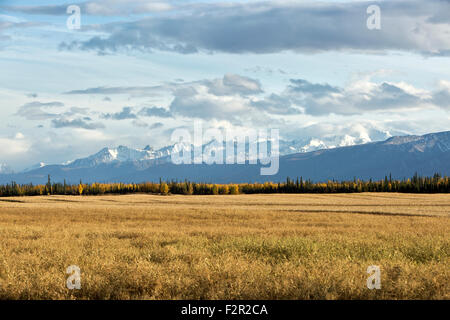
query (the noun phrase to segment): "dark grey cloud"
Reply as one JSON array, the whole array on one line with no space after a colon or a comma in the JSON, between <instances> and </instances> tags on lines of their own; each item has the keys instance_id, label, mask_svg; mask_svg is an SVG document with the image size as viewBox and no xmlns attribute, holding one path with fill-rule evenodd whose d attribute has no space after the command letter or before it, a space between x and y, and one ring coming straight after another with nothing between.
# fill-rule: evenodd
<instances>
[{"instance_id":1,"label":"dark grey cloud","mask_svg":"<svg viewBox=\"0 0 450 320\"><path fill-rule=\"evenodd\" d=\"M344 87L339 87L326 83L315 83L302 79L292 79L283 91L279 93L273 93L261 98L259 94L247 95L228 95L218 94L212 90L208 90L197 82L190 85L181 86L173 92L174 98L170 105L170 111L175 115L193 118L227 120L237 124L247 120L261 122L274 115L286 115L307 114L317 116L332 114L353 115L376 112L438 108L446 109L449 107L450 85L446 82L442 84L441 88L429 91L414 87L406 83L372 82L369 75Z\"/></svg>"},{"instance_id":2,"label":"dark grey cloud","mask_svg":"<svg viewBox=\"0 0 450 320\"><path fill-rule=\"evenodd\" d=\"M293 104L303 109L304 113L313 115L336 114L349 115L377 111L394 111L400 109L427 108L434 107L443 107L435 102L436 97L429 98L439 93L433 92L425 94L424 90L420 90L404 84L386 83L388 82L376 83L367 80L359 81L354 88L351 83L348 88L341 88L325 84L316 84L303 79L291 79L288 86L281 96L288 100Z\"/></svg>"},{"instance_id":3,"label":"dark grey cloud","mask_svg":"<svg viewBox=\"0 0 450 320\"><path fill-rule=\"evenodd\" d=\"M5 10L11 12L18 12L26 14L47 15L65 15L68 6L67 4L65 5L50 5L18 6L4 5L0 5L0 9Z\"/></svg>"},{"instance_id":4,"label":"dark grey cloud","mask_svg":"<svg viewBox=\"0 0 450 320\"><path fill-rule=\"evenodd\" d=\"M150 125L142 120L136 119L134 120L133 120L132 124L137 127L146 128L150 130L156 129L160 128L164 126L163 123L159 122L154 123Z\"/></svg>"},{"instance_id":5,"label":"dark grey cloud","mask_svg":"<svg viewBox=\"0 0 450 320\"><path fill-rule=\"evenodd\" d=\"M152 87L152 93L162 93L157 90L169 92L173 97L167 109L160 107L145 107L135 114L130 108L125 108L119 113L103 115L108 119L137 119L141 117L148 117L173 118L177 117L198 118L208 120L226 120L238 125L247 121L258 123L270 120L277 115L289 116L299 114L307 114L317 116L330 114L351 115L382 111L389 111L434 108L440 108L447 109L449 105L450 85L445 82L440 88L430 92L404 83L374 82L370 80L371 75L362 75L362 79L350 84L346 87L340 87L327 83L314 83L304 79L290 79L289 83L283 91L276 93L270 93L264 96L260 81L238 75L230 74L221 78L200 80L190 82L166 84ZM119 87L106 89L110 93L116 92L121 94L141 92L143 94L149 87ZM101 87L75 91L79 94L103 94L105 90ZM135 125L145 126L144 122L136 120Z\"/></svg>"},{"instance_id":6,"label":"dark grey cloud","mask_svg":"<svg viewBox=\"0 0 450 320\"><path fill-rule=\"evenodd\" d=\"M72 107L67 111L62 114L66 116L81 115L85 115L89 113L89 108L73 107Z\"/></svg>"},{"instance_id":7,"label":"dark grey cloud","mask_svg":"<svg viewBox=\"0 0 450 320\"><path fill-rule=\"evenodd\" d=\"M441 88L434 93L432 100L434 104L439 106L444 109L450 110L450 83L449 83L447 88Z\"/></svg>"},{"instance_id":8,"label":"dark grey cloud","mask_svg":"<svg viewBox=\"0 0 450 320\"><path fill-rule=\"evenodd\" d=\"M53 119L52 122L52 126L55 128L81 128L91 130L99 129L104 127L105 126L101 123L89 123L85 120L80 118L73 119L69 119L62 118L58 119Z\"/></svg>"},{"instance_id":9,"label":"dark grey cloud","mask_svg":"<svg viewBox=\"0 0 450 320\"><path fill-rule=\"evenodd\" d=\"M162 128L164 126L163 123L159 122L158 122L151 124L149 127L149 129L155 129Z\"/></svg>"},{"instance_id":10,"label":"dark grey cloud","mask_svg":"<svg viewBox=\"0 0 450 320\"><path fill-rule=\"evenodd\" d=\"M249 119L253 118L252 113L253 108L250 102L251 97L257 96L263 93L259 80L254 79L234 74L227 74L220 78L203 80L173 85L172 90L173 99L169 107L171 114L178 116L186 117L199 118L209 120L214 119L227 120L237 124L241 123L245 119Z\"/></svg>"},{"instance_id":11,"label":"dark grey cloud","mask_svg":"<svg viewBox=\"0 0 450 320\"><path fill-rule=\"evenodd\" d=\"M208 87L209 92L213 94L218 96L233 95L245 95L258 94L263 92L261 84L258 80L247 77L242 76L235 74L226 74L222 79L206 80L202 81L203 84Z\"/></svg>"},{"instance_id":12,"label":"dark grey cloud","mask_svg":"<svg viewBox=\"0 0 450 320\"><path fill-rule=\"evenodd\" d=\"M246 95L262 93L263 91L259 80L235 74L225 74L222 78L212 79L208 79L190 82L177 82L169 83L153 86L139 86L105 87L97 87L78 90L72 90L63 94L76 95L119 95L142 96L154 96L169 91L173 92L180 89L198 85L205 86L210 93L217 95Z\"/></svg>"},{"instance_id":13,"label":"dark grey cloud","mask_svg":"<svg viewBox=\"0 0 450 320\"><path fill-rule=\"evenodd\" d=\"M282 69L274 69L269 67L257 66L253 66L255 67L251 67L244 69L244 71L254 73L264 73L269 75L273 75L278 73L283 75L287 75L288 73L288 72Z\"/></svg>"},{"instance_id":14,"label":"dark grey cloud","mask_svg":"<svg viewBox=\"0 0 450 320\"><path fill-rule=\"evenodd\" d=\"M135 119L137 118L137 116L134 112L133 114L133 109L130 107L124 107L122 110L122 111L115 113L111 113L103 114L101 117L104 119L118 120Z\"/></svg>"},{"instance_id":15,"label":"dark grey cloud","mask_svg":"<svg viewBox=\"0 0 450 320\"><path fill-rule=\"evenodd\" d=\"M320 3L304 2L264 2L236 3L228 5L213 4L195 7L187 12L182 11L176 14L158 15L132 22L119 22L101 26L100 30L109 34L105 37L97 36L85 41L66 44L62 46L102 52L115 51L125 48L129 49L173 51L185 54L199 51L237 53L273 53L287 50L310 53L334 50L352 50L374 52L383 52L387 50L399 50L434 55L450 53L450 38L448 34L450 30L450 2L438 0L425 1L411 0L412 1L348 2L344 3L324 2ZM381 30L371 30L367 28L367 7L373 3L381 7Z\"/></svg>"},{"instance_id":16,"label":"dark grey cloud","mask_svg":"<svg viewBox=\"0 0 450 320\"><path fill-rule=\"evenodd\" d=\"M66 94L124 94L144 96L152 96L168 92L172 94L173 98L168 110L160 107L143 107L136 116L152 116L164 118L169 118L177 116L193 117L211 119L231 119L236 122L241 121L238 119L243 113L248 113L251 109L249 97L263 93L263 91L259 80L234 74L226 74L222 78L210 79L189 82L177 83L168 83L158 86L126 87L99 87L67 92ZM123 110L118 114L107 114L102 117L109 119L123 119L138 118L129 110Z\"/></svg>"},{"instance_id":17,"label":"dark grey cloud","mask_svg":"<svg viewBox=\"0 0 450 320\"><path fill-rule=\"evenodd\" d=\"M268 112L272 114L287 115L298 114L303 112L299 108L294 107L289 97L284 96L273 93L267 97L262 100L251 101L252 106L259 110Z\"/></svg>"},{"instance_id":18,"label":"dark grey cloud","mask_svg":"<svg viewBox=\"0 0 450 320\"><path fill-rule=\"evenodd\" d=\"M425 102L427 100L407 92L403 89L395 85L384 82L379 85L379 86L366 105L363 101L360 104L361 108L372 110L377 108L380 109L395 109L398 107L402 107L409 106L413 107Z\"/></svg>"},{"instance_id":19,"label":"dark grey cloud","mask_svg":"<svg viewBox=\"0 0 450 320\"><path fill-rule=\"evenodd\" d=\"M209 119L227 120L235 124L239 124L246 120L260 123L268 120L273 115L282 115L289 116L303 113L317 116L330 114L353 115L375 112L437 108L450 109L450 83L443 81L439 88L431 91L427 91L404 83L372 82L368 76L343 88L326 83L315 83L302 79L291 79L285 90L280 93L273 93L261 98L258 90L254 90L252 95L243 91L237 94L211 90L211 85L214 81L203 80L180 86L172 92L174 97L169 107L170 113L163 109L153 109L153 112L160 111L167 115Z\"/></svg>"},{"instance_id":20,"label":"dark grey cloud","mask_svg":"<svg viewBox=\"0 0 450 320\"><path fill-rule=\"evenodd\" d=\"M339 88L332 86L328 84L315 84L303 79L290 79L289 91L296 93L307 93L313 96L319 97L330 93L336 93L341 92Z\"/></svg>"},{"instance_id":21,"label":"dark grey cloud","mask_svg":"<svg viewBox=\"0 0 450 320\"><path fill-rule=\"evenodd\" d=\"M141 116L151 117L170 118L174 116L169 111L164 108L158 107L145 107L141 109L138 114Z\"/></svg>"},{"instance_id":22,"label":"dark grey cloud","mask_svg":"<svg viewBox=\"0 0 450 320\"><path fill-rule=\"evenodd\" d=\"M16 115L23 117L28 120L51 120L51 125L55 128L64 128L68 127L73 128L81 128L93 130L94 129L104 128L104 125L100 123L93 123L91 118L86 115L90 112L88 108L72 107L65 111L60 109L65 105L61 102L49 102L45 103L37 101L25 104L18 109ZM49 112L47 108L58 109L59 112ZM41 123L37 128L42 128L44 127Z\"/></svg>"},{"instance_id":23,"label":"dark grey cloud","mask_svg":"<svg viewBox=\"0 0 450 320\"><path fill-rule=\"evenodd\" d=\"M77 94L84 95L88 94L93 95L108 95L125 94L133 96L149 96L157 94L164 90L167 90L167 86L136 86L134 87L98 87L79 90L74 90L64 93L66 94L73 95Z\"/></svg>"},{"instance_id":24,"label":"dark grey cloud","mask_svg":"<svg viewBox=\"0 0 450 320\"><path fill-rule=\"evenodd\" d=\"M126 16L136 14L141 14L166 11L173 8L171 1L163 0L159 1L127 0L97 0L95 1L86 1L79 3L73 3L80 7L82 13L87 15L102 16ZM45 15L67 15L66 11L69 4L61 4L59 5L16 5L0 6L1 9L13 12L18 12L26 14Z\"/></svg>"}]
</instances>

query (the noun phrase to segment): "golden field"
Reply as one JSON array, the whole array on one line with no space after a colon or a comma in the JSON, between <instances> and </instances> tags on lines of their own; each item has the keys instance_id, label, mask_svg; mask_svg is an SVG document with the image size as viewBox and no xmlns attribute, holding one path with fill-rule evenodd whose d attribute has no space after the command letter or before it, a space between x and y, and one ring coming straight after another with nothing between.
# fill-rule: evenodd
<instances>
[{"instance_id":1,"label":"golden field","mask_svg":"<svg viewBox=\"0 0 450 320\"><path fill-rule=\"evenodd\" d=\"M194 196L129 195L84 197L70 196L56 196L0 198L0 299L450 299L450 195L375 193L355 194L297 194ZM81 290L69 290L66 286L66 267L77 264L81 270ZM381 290L370 290L366 287L367 269L371 265L381 266Z\"/></svg>"}]
</instances>

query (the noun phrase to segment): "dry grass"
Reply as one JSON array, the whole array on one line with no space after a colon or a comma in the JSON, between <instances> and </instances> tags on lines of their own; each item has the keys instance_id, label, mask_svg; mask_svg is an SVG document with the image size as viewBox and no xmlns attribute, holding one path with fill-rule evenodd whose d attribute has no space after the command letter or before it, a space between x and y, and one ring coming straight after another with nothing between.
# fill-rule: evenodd
<instances>
[{"instance_id":1,"label":"dry grass","mask_svg":"<svg viewBox=\"0 0 450 320\"><path fill-rule=\"evenodd\" d=\"M50 196L0 199L0 299L389 299L450 299L450 257L450 195L378 194L315 195L168 196L138 195L87 197ZM70 265L79 265L82 273L82 290L68 290L65 285L67 277L65 270ZM382 290L366 289L366 270L369 265L380 265Z\"/></svg>"}]
</instances>

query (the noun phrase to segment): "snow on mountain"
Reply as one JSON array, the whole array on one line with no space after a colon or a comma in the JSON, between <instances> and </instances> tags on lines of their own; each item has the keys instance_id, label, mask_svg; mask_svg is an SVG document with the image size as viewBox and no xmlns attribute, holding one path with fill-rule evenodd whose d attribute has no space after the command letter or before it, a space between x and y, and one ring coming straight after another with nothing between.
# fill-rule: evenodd
<instances>
[{"instance_id":1,"label":"snow on mountain","mask_svg":"<svg viewBox=\"0 0 450 320\"><path fill-rule=\"evenodd\" d=\"M47 165L43 162L41 162L39 163L34 165L28 168L27 168L21 172L28 172L33 170L38 169Z\"/></svg>"},{"instance_id":2,"label":"snow on mountain","mask_svg":"<svg viewBox=\"0 0 450 320\"><path fill-rule=\"evenodd\" d=\"M168 146L164 147L154 152L156 158L168 157L169 156L173 153L181 152L184 151L193 150L193 145L182 142L181 142Z\"/></svg>"},{"instance_id":3,"label":"snow on mountain","mask_svg":"<svg viewBox=\"0 0 450 320\"><path fill-rule=\"evenodd\" d=\"M312 138L309 143L305 145L300 148L300 152L308 152L323 149L333 148L335 146L331 145L328 145L324 142L322 140L316 139Z\"/></svg>"},{"instance_id":4,"label":"snow on mountain","mask_svg":"<svg viewBox=\"0 0 450 320\"><path fill-rule=\"evenodd\" d=\"M280 154L284 155L296 153L302 153L315 151L325 149L332 149L338 147L342 147L351 146L369 143L375 141L380 141L385 140L391 137L391 134L387 131L372 130L369 132L366 130L361 130L359 127L358 130L354 130L351 134L347 134L325 135L308 137L300 140L284 141L280 141Z\"/></svg>"},{"instance_id":5,"label":"snow on mountain","mask_svg":"<svg viewBox=\"0 0 450 320\"><path fill-rule=\"evenodd\" d=\"M345 135L339 144L340 147L347 146L351 146L356 144L355 140L357 140L353 137L348 135Z\"/></svg>"},{"instance_id":6,"label":"snow on mountain","mask_svg":"<svg viewBox=\"0 0 450 320\"><path fill-rule=\"evenodd\" d=\"M173 153L188 152L193 152L194 154L202 154L214 159L217 153L225 153L226 149L226 143L213 140L201 146L195 146L181 142L155 150L150 145L142 149L135 149L124 146L120 146L116 148L105 148L93 155L86 158L76 160L69 163L68 166L73 168L94 167L100 164L147 161L148 160L162 160L158 162L170 162L170 157ZM333 149L339 147L345 147L365 144L372 142L371 138L367 135L354 136L346 134L344 135L329 136L318 138L311 138L294 141L281 140L279 144L280 149L279 152L281 156L298 153L303 153L326 149ZM450 144L446 144L432 135L418 136L404 136L389 138L389 133L385 132L386 144L399 144L407 146L408 143L415 142L413 147L419 151L436 145L443 151L450 150ZM250 145L247 141L245 148L244 154L237 154L240 157L250 158L249 153L250 148L256 148L257 141ZM234 159L234 155L230 156Z\"/></svg>"},{"instance_id":7,"label":"snow on mountain","mask_svg":"<svg viewBox=\"0 0 450 320\"><path fill-rule=\"evenodd\" d=\"M170 162L170 156L174 153L185 152L189 151L194 153L194 160L196 162L195 155L204 154L210 158L215 158L216 154L224 152L226 147L226 143L213 140L201 146L195 146L181 142L170 145L157 150L148 145L142 149L136 148L131 148L121 145L115 148L110 148L106 147L94 154L90 156L63 163L63 166L70 168L91 168L102 164L135 162L144 162L152 160L158 160L158 163ZM290 154L311 152L323 149L329 149L346 146L350 146L372 142L372 140L367 132L363 130L359 130L350 134L326 136L309 137L297 140L279 140L279 153L281 156ZM238 150L238 158L250 159L249 150L257 150L256 141L250 144L246 141L245 151ZM384 140L390 137L390 134L377 131L376 133L378 140ZM45 163L40 163L23 171L26 172L43 167ZM234 155L230 155L226 154L228 160L234 161ZM257 157L257 153L253 155Z\"/></svg>"},{"instance_id":8,"label":"snow on mountain","mask_svg":"<svg viewBox=\"0 0 450 320\"><path fill-rule=\"evenodd\" d=\"M101 164L117 162L140 161L154 159L155 157L154 151L150 149L135 149L129 148L125 146L119 146L116 148L104 148L97 153L86 158L78 159L67 165L70 167L93 167L97 165Z\"/></svg>"},{"instance_id":9,"label":"snow on mountain","mask_svg":"<svg viewBox=\"0 0 450 320\"><path fill-rule=\"evenodd\" d=\"M381 179L390 173L396 178L410 177L416 172L421 175L430 176L437 172L446 175L450 174L450 131L419 136L393 137L386 140L350 146L330 148L326 143L337 145L361 142L361 137L352 135L331 137L315 138L294 142L280 141L280 150L292 153L302 147L318 148L329 147L319 152L298 152L281 156L279 160L279 172L273 176L260 176L260 165L227 165L205 165L193 166L172 164L168 155L179 150L188 150L192 147L187 144L176 144L157 150L151 148L133 149L125 147L105 148L96 154L89 157L72 162L69 166L61 165L46 166L29 172L9 175L0 174L0 184L15 181L19 183L46 183L48 174L52 176L52 181L76 183L81 180L85 182L130 182L157 181L161 178L169 180L188 180L202 182L228 183L249 182L282 181L289 177L301 177L315 181L326 181L332 179L352 179L356 177L363 179ZM195 151L207 150L211 154L225 147L220 143L210 143L203 146L197 146ZM98 164L91 167L72 167L77 163L81 165Z\"/></svg>"},{"instance_id":10,"label":"snow on mountain","mask_svg":"<svg viewBox=\"0 0 450 320\"><path fill-rule=\"evenodd\" d=\"M397 145L412 152L413 151L425 152L430 149L437 148L439 151L444 152L450 151L450 132L443 132L439 133L434 133L428 134L421 136L414 136L416 135L408 136L399 136L393 137L385 141L384 144L389 145Z\"/></svg>"},{"instance_id":11,"label":"snow on mountain","mask_svg":"<svg viewBox=\"0 0 450 320\"><path fill-rule=\"evenodd\" d=\"M182 143L176 143L176 144L162 148L158 150L154 150L153 148L147 145L144 149L135 149L124 146L119 146L116 148L104 148L97 153L86 158L78 159L67 164L67 166L73 168L94 167L101 164L129 162L135 162L159 159L168 158L173 152L179 152L182 150L188 150L189 145Z\"/></svg>"}]
</instances>

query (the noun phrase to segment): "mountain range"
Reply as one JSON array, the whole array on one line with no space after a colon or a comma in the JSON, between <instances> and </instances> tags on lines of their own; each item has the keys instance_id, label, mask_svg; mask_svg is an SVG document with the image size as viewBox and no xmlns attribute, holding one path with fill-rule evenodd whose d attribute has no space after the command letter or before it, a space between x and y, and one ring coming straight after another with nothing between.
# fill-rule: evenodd
<instances>
[{"instance_id":1,"label":"mountain range","mask_svg":"<svg viewBox=\"0 0 450 320\"><path fill-rule=\"evenodd\" d=\"M94 155L57 165L47 165L40 163L20 173L14 173L7 165L0 165L0 183L8 183L12 181L19 183L45 183L49 173L53 181L61 182L65 180L69 183L88 182L134 182L166 180L186 180L201 182L228 183L282 181L289 177L301 177L315 181L338 180L347 180L356 178L367 179L381 179L390 174L395 178L411 177L416 172L422 175L432 175L436 173L450 176L450 131L416 136L395 136L382 141L365 143L356 145L328 147L323 141L306 141L292 142L280 141L279 172L272 176L260 176L261 165L240 164L224 165L190 164L176 165L171 162L171 154L183 150L188 150L189 145L179 143L156 150L148 146L142 149L135 149L122 146L115 148L104 148ZM212 141L202 146L196 147L207 154L211 155L225 147L223 142ZM349 139L348 144L354 144L356 141Z\"/></svg>"}]
</instances>

